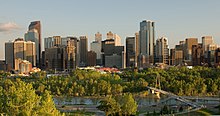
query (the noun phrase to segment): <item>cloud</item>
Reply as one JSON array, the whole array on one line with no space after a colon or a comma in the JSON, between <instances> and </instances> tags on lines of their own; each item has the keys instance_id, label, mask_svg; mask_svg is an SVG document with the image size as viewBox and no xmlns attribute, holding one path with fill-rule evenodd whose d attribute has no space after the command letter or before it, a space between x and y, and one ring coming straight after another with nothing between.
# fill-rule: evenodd
<instances>
[{"instance_id":1,"label":"cloud","mask_svg":"<svg viewBox=\"0 0 220 116\"><path fill-rule=\"evenodd\" d=\"M9 23L0 23L0 32L9 32L14 30L18 30L20 28L17 24L12 22L7 22Z\"/></svg>"}]
</instances>

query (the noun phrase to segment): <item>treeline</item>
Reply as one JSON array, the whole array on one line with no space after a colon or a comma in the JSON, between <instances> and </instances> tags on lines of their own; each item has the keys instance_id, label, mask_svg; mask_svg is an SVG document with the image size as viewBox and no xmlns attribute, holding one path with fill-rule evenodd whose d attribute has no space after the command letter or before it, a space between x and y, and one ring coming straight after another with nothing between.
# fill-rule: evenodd
<instances>
[{"instance_id":1,"label":"treeline","mask_svg":"<svg viewBox=\"0 0 220 116\"><path fill-rule=\"evenodd\" d=\"M124 79L130 80L135 80L141 78L145 80L145 81L149 83L149 86L155 87L159 87L158 84L160 81L160 85L161 89L180 95L188 95L186 96L193 95L216 95L220 94L218 93L220 89L220 68L198 67L193 67L192 69L185 67L173 67L166 69L150 68L142 71L138 73L137 72L129 71L125 71L120 77Z\"/></svg>"},{"instance_id":2,"label":"treeline","mask_svg":"<svg viewBox=\"0 0 220 116\"><path fill-rule=\"evenodd\" d=\"M120 77L119 75L115 74L102 74L98 72L90 70L76 70L73 72L68 76L53 76L48 78L36 79L37 80L31 82L36 90L39 94L43 92L45 90L47 90L51 91L51 94L59 96L100 96L115 95L119 95L123 93L129 92L132 93L136 92L136 93L140 92L144 90L148 84L144 79L140 78L136 80L129 81L129 82L121 78Z\"/></svg>"},{"instance_id":3,"label":"treeline","mask_svg":"<svg viewBox=\"0 0 220 116\"><path fill-rule=\"evenodd\" d=\"M190 69L186 67L170 67L172 68L165 69L151 68L137 72L129 70L125 70L120 74L102 74L98 72L90 70L76 70L71 73L67 76L53 76L46 78L45 72L36 73L29 77L23 77L22 80L32 84L37 93L40 94L46 90L50 91L52 95L63 96L98 96L115 95L119 95L123 93L138 93L147 91L146 86L159 87L164 90L180 95L217 95L220 89L220 68L198 67L194 67ZM5 77L6 74L0 72L1 77Z\"/></svg>"}]
</instances>

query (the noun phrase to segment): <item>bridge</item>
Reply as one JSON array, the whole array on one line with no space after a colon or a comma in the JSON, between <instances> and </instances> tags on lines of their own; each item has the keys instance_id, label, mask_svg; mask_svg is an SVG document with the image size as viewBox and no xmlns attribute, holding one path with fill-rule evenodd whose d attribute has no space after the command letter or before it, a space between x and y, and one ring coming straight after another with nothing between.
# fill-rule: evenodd
<instances>
[{"instance_id":1,"label":"bridge","mask_svg":"<svg viewBox=\"0 0 220 116\"><path fill-rule=\"evenodd\" d=\"M186 98L179 96L170 92L169 92L159 89L153 87L147 86L147 89L155 91L157 93L161 93L168 96L169 97L163 100L158 103L151 105L152 106L156 106L167 101L171 99L174 99L183 103L187 105L193 107L188 111L186 112L189 112L196 111L201 109L205 107L205 106L197 104L197 103L191 101L186 99ZM182 114L186 113L185 111L183 112L176 113L178 114Z\"/></svg>"}]
</instances>

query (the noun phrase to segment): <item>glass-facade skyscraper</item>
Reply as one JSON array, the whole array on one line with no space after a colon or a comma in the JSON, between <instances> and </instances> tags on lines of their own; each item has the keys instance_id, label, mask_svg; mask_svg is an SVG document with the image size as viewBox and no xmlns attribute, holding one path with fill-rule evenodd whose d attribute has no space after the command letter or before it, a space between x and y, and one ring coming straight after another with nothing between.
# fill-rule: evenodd
<instances>
[{"instance_id":1,"label":"glass-facade skyscraper","mask_svg":"<svg viewBox=\"0 0 220 116\"><path fill-rule=\"evenodd\" d=\"M140 23L139 40L139 58L140 64L139 62L139 67L146 67L154 63L154 58L155 50L154 52L155 40L155 23L153 21L145 20Z\"/></svg>"}]
</instances>

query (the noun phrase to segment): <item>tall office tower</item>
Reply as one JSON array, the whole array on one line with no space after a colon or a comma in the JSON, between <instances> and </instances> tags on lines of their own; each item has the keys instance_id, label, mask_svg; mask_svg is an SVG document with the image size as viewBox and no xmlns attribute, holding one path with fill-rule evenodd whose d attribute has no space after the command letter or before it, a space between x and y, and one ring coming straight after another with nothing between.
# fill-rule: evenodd
<instances>
[{"instance_id":1,"label":"tall office tower","mask_svg":"<svg viewBox=\"0 0 220 116\"><path fill-rule=\"evenodd\" d=\"M45 55L46 69L51 69L61 71L65 70L66 62L65 64L66 55L66 51L64 46L55 46L50 48L49 48L45 50Z\"/></svg>"},{"instance_id":2,"label":"tall office tower","mask_svg":"<svg viewBox=\"0 0 220 116\"><path fill-rule=\"evenodd\" d=\"M67 46L67 41L71 40L72 41L74 42L74 45L75 49L74 47L75 51L75 65L78 66L79 66L80 62L80 56L79 45L80 43L77 37L65 37L61 38L61 45Z\"/></svg>"},{"instance_id":3,"label":"tall office tower","mask_svg":"<svg viewBox=\"0 0 220 116\"><path fill-rule=\"evenodd\" d=\"M8 66L10 69L14 68L14 43L11 41L7 42L5 44L5 61Z\"/></svg>"},{"instance_id":4,"label":"tall office tower","mask_svg":"<svg viewBox=\"0 0 220 116\"><path fill-rule=\"evenodd\" d=\"M135 67L135 37L126 37L126 67Z\"/></svg>"},{"instance_id":5,"label":"tall office tower","mask_svg":"<svg viewBox=\"0 0 220 116\"><path fill-rule=\"evenodd\" d=\"M75 50L76 46L75 48L75 43L73 39L69 39L71 40L67 40L66 53L66 69L75 69L76 67L76 54Z\"/></svg>"},{"instance_id":6,"label":"tall office tower","mask_svg":"<svg viewBox=\"0 0 220 116\"><path fill-rule=\"evenodd\" d=\"M217 48L215 51L215 66L220 66L220 48Z\"/></svg>"},{"instance_id":7,"label":"tall office tower","mask_svg":"<svg viewBox=\"0 0 220 116\"><path fill-rule=\"evenodd\" d=\"M121 39L119 35L115 34L114 33L115 46L122 46L121 43Z\"/></svg>"},{"instance_id":8,"label":"tall office tower","mask_svg":"<svg viewBox=\"0 0 220 116\"><path fill-rule=\"evenodd\" d=\"M160 38L156 40L155 53L155 62L160 63L168 64L169 66L169 53L168 42L167 38L163 37Z\"/></svg>"},{"instance_id":9,"label":"tall office tower","mask_svg":"<svg viewBox=\"0 0 220 116\"><path fill-rule=\"evenodd\" d=\"M207 52L207 48L209 44L213 44L214 43L213 40L212 36L203 36L202 39L202 46L205 52L206 50Z\"/></svg>"},{"instance_id":10,"label":"tall office tower","mask_svg":"<svg viewBox=\"0 0 220 116\"><path fill-rule=\"evenodd\" d=\"M138 63L139 49L140 49L139 46L139 33L137 31L135 34L135 66L136 68Z\"/></svg>"},{"instance_id":11,"label":"tall office tower","mask_svg":"<svg viewBox=\"0 0 220 116\"><path fill-rule=\"evenodd\" d=\"M54 45L57 46L61 45L61 37L59 36L53 36L54 40Z\"/></svg>"},{"instance_id":12,"label":"tall office tower","mask_svg":"<svg viewBox=\"0 0 220 116\"><path fill-rule=\"evenodd\" d=\"M88 66L96 66L96 56L97 56L95 52L93 51L89 51L88 54L88 59L87 63L88 61Z\"/></svg>"},{"instance_id":13,"label":"tall office tower","mask_svg":"<svg viewBox=\"0 0 220 116\"><path fill-rule=\"evenodd\" d=\"M199 45L193 45L192 48L192 65L195 66L202 65L203 57L202 53L203 55L202 51L203 53L203 48L201 43L197 44Z\"/></svg>"},{"instance_id":14,"label":"tall office tower","mask_svg":"<svg viewBox=\"0 0 220 116\"><path fill-rule=\"evenodd\" d=\"M38 58L41 58L37 56L40 56L39 52L40 54L39 49L36 48L39 48L39 35L37 30L35 29L31 29L33 30L29 30L26 34L25 32L25 41L30 41L35 43L35 52L36 50L35 54L36 53L35 57L36 61L39 61L31 65L36 66L36 64L39 64L40 59Z\"/></svg>"},{"instance_id":15,"label":"tall office tower","mask_svg":"<svg viewBox=\"0 0 220 116\"><path fill-rule=\"evenodd\" d=\"M27 42L22 39L23 38L19 38L17 39L13 42L6 42L5 45L5 50L6 56L5 54L6 63L10 65L13 69L17 70L19 69L19 65L15 65L16 63L15 64L16 59L27 60L32 63L33 66L36 65L36 59L35 55L36 57L35 43L30 41Z\"/></svg>"},{"instance_id":16,"label":"tall office tower","mask_svg":"<svg viewBox=\"0 0 220 116\"><path fill-rule=\"evenodd\" d=\"M140 58L140 67L142 67L143 68L153 64L154 62L154 54L155 38L155 33L154 29L155 27L155 23L151 21L147 21L145 20L140 23L139 40L139 44L140 48L139 50L140 56L139 54Z\"/></svg>"},{"instance_id":17,"label":"tall office tower","mask_svg":"<svg viewBox=\"0 0 220 116\"><path fill-rule=\"evenodd\" d=\"M26 43L26 59L25 60L29 61L32 65L33 66L35 67L36 65L36 44L34 42L28 41Z\"/></svg>"},{"instance_id":18,"label":"tall office tower","mask_svg":"<svg viewBox=\"0 0 220 116\"><path fill-rule=\"evenodd\" d=\"M87 58L88 53L87 55L88 51L88 38L85 36L80 36L80 66L87 66L87 60L88 56Z\"/></svg>"},{"instance_id":19,"label":"tall office tower","mask_svg":"<svg viewBox=\"0 0 220 116\"><path fill-rule=\"evenodd\" d=\"M36 29L38 33L38 45L35 45L39 47L35 49L38 49L38 53L36 53L37 55L37 67L40 67L41 65L41 26L40 21L33 21L35 22L31 22L31 23L28 28L29 28L29 31L33 29Z\"/></svg>"},{"instance_id":20,"label":"tall office tower","mask_svg":"<svg viewBox=\"0 0 220 116\"><path fill-rule=\"evenodd\" d=\"M114 35L110 30L107 34L107 40L115 38L114 37Z\"/></svg>"},{"instance_id":21,"label":"tall office tower","mask_svg":"<svg viewBox=\"0 0 220 116\"><path fill-rule=\"evenodd\" d=\"M185 43L184 55L185 59L185 63L187 63L187 65L192 65L192 46L194 45L198 45L198 39L196 38L186 38Z\"/></svg>"},{"instance_id":22,"label":"tall office tower","mask_svg":"<svg viewBox=\"0 0 220 116\"><path fill-rule=\"evenodd\" d=\"M175 49L170 49L170 55L169 60L170 58L169 65L173 66L171 65L175 65Z\"/></svg>"},{"instance_id":23,"label":"tall office tower","mask_svg":"<svg viewBox=\"0 0 220 116\"><path fill-rule=\"evenodd\" d=\"M114 39L107 39L103 41L102 42L101 48L102 56L102 65L106 67L110 67L125 68L125 59L124 46L115 46L115 44Z\"/></svg>"},{"instance_id":24,"label":"tall office tower","mask_svg":"<svg viewBox=\"0 0 220 116\"><path fill-rule=\"evenodd\" d=\"M44 46L45 50L49 48L52 48L54 45L54 38L52 37L46 37L48 38L44 38Z\"/></svg>"},{"instance_id":25,"label":"tall office tower","mask_svg":"<svg viewBox=\"0 0 220 116\"><path fill-rule=\"evenodd\" d=\"M209 65L210 66L214 66L215 62L215 52L218 47L218 45L216 44L209 44L207 48L208 53L208 57L207 62Z\"/></svg>"},{"instance_id":26,"label":"tall office tower","mask_svg":"<svg viewBox=\"0 0 220 116\"><path fill-rule=\"evenodd\" d=\"M97 41L93 41L90 46L91 47L91 51L94 51L96 54L96 59L97 57L96 62L97 65L101 65L101 43L100 43Z\"/></svg>"},{"instance_id":27,"label":"tall office tower","mask_svg":"<svg viewBox=\"0 0 220 116\"><path fill-rule=\"evenodd\" d=\"M95 41L98 41L96 42L101 43L102 39L102 34L98 32L95 34Z\"/></svg>"},{"instance_id":28,"label":"tall office tower","mask_svg":"<svg viewBox=\"0 0 220 116\"><path fill-rule=\"evenodd\" d=\"M184 59L183 54L184 56L184 47L181 43L181 45L176 45L175 47L174 58L175 56L174 65L178 66L176 65L185 65L183 63Z\"/></svg>"}]
</instances>

